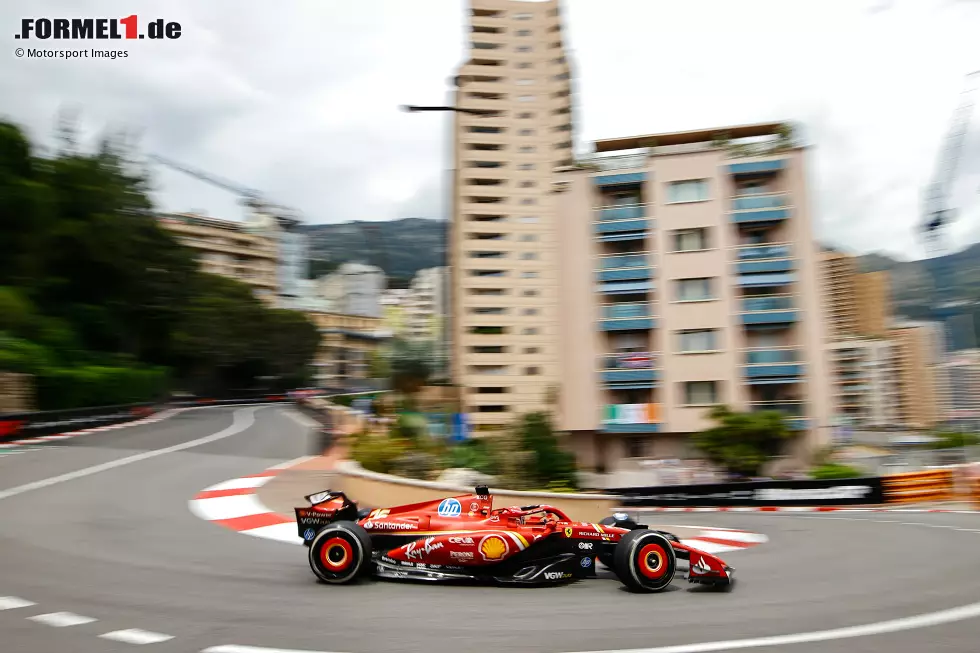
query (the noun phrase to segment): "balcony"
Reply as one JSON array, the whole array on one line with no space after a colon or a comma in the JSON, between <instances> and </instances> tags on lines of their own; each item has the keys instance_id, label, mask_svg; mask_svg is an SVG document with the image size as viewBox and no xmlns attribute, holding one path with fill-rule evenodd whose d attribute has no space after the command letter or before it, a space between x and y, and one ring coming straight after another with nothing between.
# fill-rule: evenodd
<instances>
[{"instance_id":1,"label":"balcony","mask_svg":"<svg viewBox=\"0 0 980 653\"><path fill-rule=\"evenodd\" d=\"M601 207L597 209L597 217L599 221L606 221L645 218L646 214L646 204L637 204L635 205Z\"/></svg>"},{"instance_id":2,"label":"balcony","mask_svg":"<svg viewBox=\"0 0 980 653\"><path fill-rule=\"evenodd\" d=\"M788 194L783 193L778 194L738 197L733 199L730 213L732 222L738 224L771 223L782 221L790 217Z\"/></svg>"},{"instance_id":3,"label":"balcony","mask_svg":"<svg viewBox=\"0 0 980 653\"><path fill-rule=\"evenodd\" d=\"M623 241L628 240L641 239L646 237L646 232L652 227L652 221L645 218L618 220L601 221L596 223L596 231L601 241Z\"/></svg>"},{"instance_id":4,"label":"balcony","mask_svg":"<svg viewBox=\"0 0 980 653\"><path fill-rule=\"evenodd\" d=\"M749 403L749 409L751 412L774 411L783 413L788 425L791 430L806 430L808 427L808 421L806 417L806 405L800 401L755 401Z\"/></svg>"},{"instance_id":5,"label":"balcony","mask_svg":"<svg viewBox=\"0 0 980 653\"><path fill-rule=\"evenodd\" d=\"M767 385L800 383L805 367L799 361L800 351L794 348L763 348L746 350L744 373L749 385Z\"/></svg>"},{"instance_id":6,"label":"balcony","mask_svg":"<svg viewBox=\"0 0 980 653\"><path fill-rule=\"evenodd\" d=\"M763 245L750 245L737 248L737 257L739 261L756 260L782 259L791 257L791 246L788 244L767 244Z\"/></svg>"},{"instance_id":7,"label":"balcony","mask_svg":"<svg viewBox=\"0 0 980 653\"><path fill-rule=\"evenodd\" d=\"M597 276L598 281L621 281L650 279L652 275L648 253L636 254L610 255L599 257L599 269Z\"/></svg>"},{"instance_id":8,"label":"balcony","mask_svg":"<svg viewBox=\"0 0 980 653\"><path fill-rule=\"evenodd\" d=\"M658 374L654 367L656 360L656 354L652 352L625 352L603 356L600 361L602 382L624 389L653 387L653 382L658 378Z\"/></svg>"},{"instance_id":9,"label":"balcony","mask_svg":"<svg viewBox=\"0 0 980 653\"><path fill-rule=\"evenodd\" d=\"M656 327L656 322L652 315L652 308L649 302L630 302L624 303L605 304L601 307L600 330L605 331L635 330L650 329Z\"/></svg>"},{"instance_id":10,"label":"balcony","mask_svg":"<svg viewBox=\"0 0 980 653\"><path fill-rule=\"evenodd\" d=\"M752 274L790 272L796 267L791 257L791 246L786 244L757 246L757 245L742 247L737 250L737 259L736 268L738 274Z\"/></svg>"},{"instance_id":11,"label":"balcony","mask_svg":"<svg viewBox=\"0 0 980 653\"><path fill-rule=\"evenodd\" d=\"M786 166L786 161L781 158L776 160L748 162L743 163L729 164L729 173L735 176L773 174L783 170Z\"/></svg>"},{"instance_id":12,"label":"balcony","mask_svg":"<svg viewBox=\"0 0 980 653\"><path fill-rule=\"evenodd\" d=\"M788 295L773 295L769 296L742 297L741 302L741 320L744 325L774 325L795 323L798 319L793 297Z\"/></svg>"},{"instance_id":13,"label":"balcony","mask_svg":"<svg viewBox=\"0 0 980 653\"><path fill-rule=\"evenodd\" d=\"M599 188L640 186L646 180L647 176L645 172L636 172L634 173L625 173L602 175L598 175L593 178L594 182Z\"/></svg>"},{"instance_id":14,"label":"balcony","mask_svg":"<svg viewBox=\"0 0 980 653\"><path fill-rule=\"evenodd\" d=\"M660 404L648 403L646 404L608 404L603 407L603 413L601 423L601 431L609 433L655 433L660 431Z\"/></svg>"}]
</instances>

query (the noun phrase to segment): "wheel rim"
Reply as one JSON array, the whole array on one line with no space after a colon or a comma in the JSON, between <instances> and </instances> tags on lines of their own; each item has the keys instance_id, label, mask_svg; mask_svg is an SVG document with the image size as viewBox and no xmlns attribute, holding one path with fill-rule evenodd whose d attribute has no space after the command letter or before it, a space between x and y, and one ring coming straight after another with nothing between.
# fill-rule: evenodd
<instances>
[{"instance_id":1,"label":"wheel rim","mask_svg":"<svg viewBox=\"0 0 980 653\"><path fill-rule=\"evenodd\" d=\"M638 564L639 570L643 576L649 579L654 580L661 578L666 571L667 563L667 555L663 548L659 544L651 543L642 547L638 555Z\"/></svg>"},{"instance_id":2,"label":"wheel rim","mask_svg":"<svg viewBox=\"0 0 980 653\"><path fill-rule=\"evenodd\" d=\"M342 571L350 565L353 558L353 551L351 545L343 538L338 536L329 539L321 546L319 558L321 563L328 571L338 572Z\"/></svg>"}]
</instances>

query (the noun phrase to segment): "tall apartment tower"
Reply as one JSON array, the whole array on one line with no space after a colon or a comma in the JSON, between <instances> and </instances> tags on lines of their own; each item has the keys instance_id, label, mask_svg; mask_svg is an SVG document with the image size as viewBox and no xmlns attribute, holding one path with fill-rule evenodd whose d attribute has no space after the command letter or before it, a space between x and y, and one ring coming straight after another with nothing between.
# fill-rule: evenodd
<instances>
[{"instance_id":1,"label":"tall apartment tower","mask_svg":"<svg viewBox=\"0 0 980 653\"><path fill-rule=\"evenodd\" d=\"M783 124L758 124L596 141L596 157L563 173L556 182L560 207L561 348L562 380L558 428L569 431L580 465L600 471L615 469L619 458L695 456L690 434L715 425L708 417L712 407L723 403L736 410L783 412L803 451L819 447L830 440L830 385L824 344L826 323L820 298L818 249L813 241L805 151Z\"/></svg>"},{"instance_id":2,"label":"tall apartment tower","mask_svg":"<svg viewBox=\"0 0 980 653\"><path fill-rule=\"evenodd\" d=\"M889 280L889 274L885 271L860 273L856 257L826 247L821 253L820 260L823 294L828 321L828 336L832 341L856 336L871 337L884 337L887 333L891 314Z\"/></svg>"},{"instance_id":3,"label":"tall apartment tower","mask_svg":"<svg viewBox=\"0 0 980 653\"><path fill-rule=\"evenodd\" d=\"M537 2L514 0L470 0L468 58L458 71L455 103L458 107L480 110L481 114L456 113L454 129L455 170L454 201L450 239L453 378L463 389L463 406L477 432L497 431L523 413L544 408L551 388L559 384L558 319L558 283L556 198L551 192L554 167L571 164L573 132L571 76L563 45L559 0Z\"/></svg>"}]
</instances>

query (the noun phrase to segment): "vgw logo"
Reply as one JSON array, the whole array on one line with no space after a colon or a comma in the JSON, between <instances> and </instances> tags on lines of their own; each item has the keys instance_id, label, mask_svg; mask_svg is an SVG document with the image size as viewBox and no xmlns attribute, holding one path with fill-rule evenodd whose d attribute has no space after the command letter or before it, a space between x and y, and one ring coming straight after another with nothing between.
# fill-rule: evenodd
<instances>
[{"instance_id":1,"label":"vgw logo","mask_svg":"<svg viewBox=\"0 0 980 653\"><path fill-rule=\"evenodd\" d=\"M139 19L136 14L123 18L85 18L81 19L53 18L25 18L21 20L21 31L14 35L15 39L95 40L123 39L180 39L182 29L180 23L171 21L167 22L160 18L149 21L145 35L139 28Z\"/></svg>"}]
</instances>

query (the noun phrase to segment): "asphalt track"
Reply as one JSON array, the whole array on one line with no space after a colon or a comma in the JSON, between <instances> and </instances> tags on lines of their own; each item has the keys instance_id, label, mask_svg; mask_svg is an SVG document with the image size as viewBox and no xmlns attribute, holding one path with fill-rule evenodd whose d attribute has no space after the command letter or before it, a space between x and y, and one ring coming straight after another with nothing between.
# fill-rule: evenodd
<instances>
[{"instance_id":1,"label":"asphalt track","mask_svg":"<svg viewBox=\"0 0 980 653\"><path fill-rule=\"evenodd\" d=\"M153 424L83 436L28 455L0 457L0 649L5 653L133 651L247 653L246 647L360 653L379 651L506 651L544 653L649 649L665 653L740 650L849 653L934 651L975 653L980 642L980 514L902 513L807 514L721 513L662 515L656 524L744 528L768 535L767 545L724 555L740 581L730 594L706 591L676 580L670 591L654 595L630 595L611 574L561 588L521 589L373 582L341 588L316 584L299 547L245 536L198 519L186 504L201 488L310 453L310 433L281 406L192 409ZM781 637L827 631L824 636Z\"/></svg>"}]
</instances>

